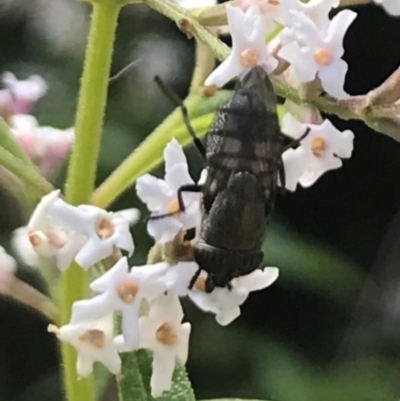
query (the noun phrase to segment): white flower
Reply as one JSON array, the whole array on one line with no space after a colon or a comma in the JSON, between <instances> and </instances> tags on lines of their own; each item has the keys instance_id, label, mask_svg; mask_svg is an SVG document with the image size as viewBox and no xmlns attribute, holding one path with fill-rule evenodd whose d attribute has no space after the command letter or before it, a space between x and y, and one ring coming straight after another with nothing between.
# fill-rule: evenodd
<instances>
[{"instance_id":1,"label":"white flower","mask_svg":"<svg viewBox=\"0 0 400 401\"><path fill-rule=\"evenodd\" d=\"M115 311L120 311L122 315L122 329L124 340L126 347L132 350L138 347L139 343L138 323L140 306L143 299L150 301L163 293L167 289L164 283L160 278L165 272L168 267L166 263L131 268L130 272L126 256L119 260L113 267L100 277L91 283L90 288L94 291L100 293L92 298L79 301L74 303L72 312L71 323L83 322L92 319L96 319Z\"/></svg>"},{"instance_id":2,"label":"white flower","mask_svg":"<svg viewBox=\"0 0 400 401\"><path fill-rule=\"evenodd\" d=\"M260 290L269 286L278 278L279 270L274 267L266 267L262 270L258 269L247 275L236 278L231 281L232 289L216 287L211 293L205 293L202 289L202 283L206 278L205 272L202 272L199 282L196 282L195 286L188 294L191 300L202 310L216 314L216 320L219 324L224 326L229 324L240 315L240 307L247 298L250 292Z\"/></svg>"},{"instance_id":3,"label":"white flower","mask_svg":"<svg viewBox=\"0 0 400 401\"><path fill-rule=\"evenodd\" d=\"M311 0L306 3L299 0L280 0L281 12L282 18L282 22L290 27L291 21L291 11L293 10L305 14L308 18L312 20L317 27L322 31L326 33L330 23L329 13L333 7L338 7L341 0Z\"/></svg>"},{"instance_id":4,"label":"white flower","mask_svg":"<svg viewBox=\"0 0 400 401\"><path fill-rule=\"evenodd\" d=\"M182 148L176 140L172 139L166 147L164 151L165 167L165 174L164 181L153 176L146 174L138 179L136 186L137 194L146 205L151 212L151 216L147 228L150 235L158 242L167 242L172 240L178 233L182 229L188 229L196 226L200 215L199 199L201 195L200 193L186 192L182 192L182 196L185 209L184 211L180 211L177 197L178 189L184 185L190 185L194 183L189 173L186 158L183 152ZM164 217L156 219L160 215Z\"/></svg>"},{"instance_id":5,"label":"white flower","mask_svg":"<svg viewBox=\"0 0 400 401\"><path fill-rule=\"evenodd\" d=\"M209 7L213 6L217 4L217 0L175 0L182 8L189 9L202 8Z\"/></svg>"},{"instance_id":6,"label":"white flower","mask_svg":"<svg viewBox=\"0 0 400 401\"><path fill-rule=\"evenodd\" d=\"M22 114L18 114L9 118L11 131L21 147L25 151L38 167L42 175L47 178L52 177L66 157L70 149L74 139L74 128L63 130L45 126L40 128L37 121L33 116Z\"/></svg>"},{"instance_id":7,"label":"white flower","mask_svg":"<svg viewBox=\"0 0 400 401\"><path fill-rule=\"evenodd\" d=\"M189 287L191 283L192 279L200 268L196 262L180 262L175 265L168 266L168 267L162 279L166 286L168 290L179 296L184 296L188 295L189 291Z\"/></svg>"},{"instance_id":8,"label":"white flower","mask_svg":"<svg viewBox=\"0 0 400 401\"><path fill-rule=\"evenodd\" d=\"M381 5L385 10L388 14L395 16L400 16L400 1L398 0L374 0L375 3Z\"/></svg>"},{"instance_id":9,"label":"white flower","mask_svg":"<svg viewBox=\"0 0 400 401\"><path fill-rule=\"evenodd\" d=\"M139 319L140 333L140 347L150 349L153 353L152 375L150 383L151 385L151 393L153 397L158 397L166 390L170 390L172 377L175 367L176 362L184 365L187 359L189 338L191 327L190 323L181 324L183 313L178 297L171 294L161 296L150 305L150 311L148 316L144 316Z\"/></svg>"},{"instance_id":10,"label":"white flower","mask_svg":"<svg viewBox=\"0 0 400 401\"><path fill-rule=\"evenodd\" d=\"M42 198L33 213L27 226L14 231L12 239L12 246L26 263L32 266L38 267L39 263L38 255L53 259L57 267L62 271L68 268L74 259L84 268L88 268L103 258L112 254L114 244L128 251L133 249L131 237L129 231L129 225L137 221L139 213L136 209L128 209L108 214L104 211L99 212L105 221L100 221L97 227L99 240L89 241L89 236L82 233L86 227L78 227L80 232L73 229L77 219L85 213L85 219L81 221L82 226L87 220L85 205L76 208L67 204L59 198L60 191L56 190ZM110 240L102 240L111 230L115 231ZM99 209L88 205L89 213L94 209L94 215ZM74 218L65 225L64 220L70 218L72 213ZM60 219L58 213L65 213ZM110 228L106 224L110 219Z\"/></svg>"},{"instance_id":11,"label":"white flower","mask_svg":"<svg viewBox=\"0 0 400 401\"><path fill-rule=\"evenodd\" d=\"M85 236L86 240L75 256L75 260L83 269L87 269L96 263L112 255L115 247L133 254L134 244L129 229L130 222L124 217L91 205L82 205L75 207L59 199L49 208L49 214L52 221L67 231L72 231Z\"/></svg>"},{"instance_id":12,"label":"white flower","mask_svg":"<svg viewBox=\"0 0 400 401\"><path fill-rule=\"evenodd\" d=\"M291 10L291 26L296 35L297 40L284 45L280 50L278 55L290 63L299 81L304 82L311 82L318 76L325 91L336 98L343 98L348 96L343 88L346 74L348 67L346 62L340 58L344 55L343 40L347 30L356 17L356 13L350 10L343 10L337 14L330 22L329 26L326 33L319 29L305 14Z\"/></svg>"},{"instance_id":13,"label":"white flower","mask_svg":"<svg viewBox=\"0 0 400 401\"><path fill-rule=\"evenodd\" d=\"M55 190L42 198L36 207L31 217L27 227L23 227L15 231L13 241L13 245L22 256L28 263L32 262L35 267L35 261L32 257L32 248L38 255L54 259L58 268L62 271L69 267L83 243L85 242L85 237L75 232L67 232L54 224L49 215L49 211L55 202L59 200L60 190ZM29 246L26 237L29 241Z\"/></svg>"},{"instance_id":14,"label":"white flower","mask_svg":"<svg viewBox=\"0 0 400 401\"><path fill-rule=\"evenodd\" d=\"M264 37L265 33L264 21L262 15L243 12L241 8L228 5L226 7L229 26L232 38L232 50L228 58L221 63L210 75L205 82L206 86L216 85L220 87L236 76L240 76L246 74L249 70L257 65L261 66L269 73L273 71L278 65L278 61L273 57L268 52Z\"/></svg>"},{"instance_id":15,"label":"white flower","mask_svg":"<svg viewBox=\"0 0 400 401\"><path fill-rule=\"evenodd\" d=\"M77 372L80 377L87 377L93 370L93 365L96 361L100 362L112 373L116 375L120 374L121 370L121 361L117 350L113 342L112 330L113 328L113 315L108 315L101 319L97 320L92 320L75 324L70 323L59 328L53 325L49 325L48 331L54 333L59 339L72 345L78 351L77 366Z\"/></svg>"},{"instance_id":16,"label":"white flower","mask_svg":"<svg viewBox=\"0 0 400 401\"><path fill-rule=\"evenodd\" d=\"M16 271L17 265L15 260L12 256L8 254L4 248L0 246L0 271L5 271L10 273L14 273Z\"/></svg>"},{"instance_id":17,"label":"white flower","mask_svg":"<svg viewBox=\"0 0 400 401\"><path fill-rule=\"evenodd\" d=\"M301 142L300 146L294 150L295 154L301 155L305 151L306 157L301 156L304 161L306 167L305 171L298 180L303 187L309 187L324 173L329 170L336 169L342 166L342 162L341 158L350 158L353 150L353 145L354 135L350 130L340 131L333 126L331 122L327 119L320 125L310 124L303 124L297 121L290 113L286 113L282 120L282 131L292 138L297 139L303 135L307 127L310 127L310 132Z\"/></svg>"},{"instance_id":18,"label":"white flower","mask_svg":"<svg viewBox=\"0 0 400 401\"><path fill-rule=\"evenodd\" d=\"M10 72L5 72L2 77L2 81L13 97L13 102L14 112L17 114L29 114L31 103L38 100L40 98L47 92L47 85L43 78L38 75L33 75L25 80L19 80Z\"/></svg>"}]
</instances>

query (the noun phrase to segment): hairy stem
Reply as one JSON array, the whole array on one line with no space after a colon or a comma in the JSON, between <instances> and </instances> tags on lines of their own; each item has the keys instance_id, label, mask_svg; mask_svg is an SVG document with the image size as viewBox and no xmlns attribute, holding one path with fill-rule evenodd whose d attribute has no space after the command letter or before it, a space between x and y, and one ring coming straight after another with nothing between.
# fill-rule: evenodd
<instances>
[{"instance_id":1,"label":"hairy stem","mask_svg":"<svg viewBox=\"0 0 400 401\"><path fill-rule=\"evenodd\" d=\"M74 205L88 203L94 186L101 137L101 133L106 102L108 82L115 34L120 5L107 0L108 1L94 3L79 97L75 127L76 136L70 161L66 185L66 200ZM76 372L76 352L68 345L63 344L62 349L66 397L68 401L91 401L95 400L94 387L92 378L78 380ZM84 297L87 291L87 279L85 273L74 263L61 277L61 295L60 303L61 323L64 324L69 321L71 309L73 302Z\"/></svg>"}]
</instances>

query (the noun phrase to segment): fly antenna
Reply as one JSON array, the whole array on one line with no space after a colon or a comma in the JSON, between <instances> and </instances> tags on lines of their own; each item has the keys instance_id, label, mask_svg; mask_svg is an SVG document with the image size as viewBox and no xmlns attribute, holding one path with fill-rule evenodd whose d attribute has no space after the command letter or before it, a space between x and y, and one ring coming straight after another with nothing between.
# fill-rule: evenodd
<instances>
[{"instance_id":1,"label":"fly antenna","mask_svg":"<svg viewBox=\"0 0 400 401\"><path fill-rule=\"evenodd\" d=\"M159 76L155 76L154 79L156 83L160 89L164 94L175 106L180 108L182 115L184 123L189 133L193 139L194 143L198 150L205 159L206 150L203 144L197 136L190 122L188 111L182 100L170 87L165 84Z\"/></svg>"}]
</instances>

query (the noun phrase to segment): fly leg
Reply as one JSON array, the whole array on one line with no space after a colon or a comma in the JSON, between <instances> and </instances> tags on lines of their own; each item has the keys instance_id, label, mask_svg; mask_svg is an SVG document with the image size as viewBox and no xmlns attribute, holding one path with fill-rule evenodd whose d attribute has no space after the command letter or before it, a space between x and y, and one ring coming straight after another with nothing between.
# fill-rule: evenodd
<instances>
[{"instance_id":1,"label":"fly leg","mask_svg":"<svg viewBox=\"0 0 400 401\"><path fill-rule=\"evenodd\" d=\"M177 192L178 208L177 210L172 212L153 216L149 216L149 220L158 220L163 218L170 217L185 211L185 205L183 199L183 194L184 192L188 192L197 193L202 192L203 188L203 186L202 185L194 184L188 184L180 187Z\"/></svg>"},{"instance_id":2,"label":"fly leg","mask_svg":"<svg viewBox=\"0 0 400 401\"><path fill-rule=\"evenodd\" d=\"M190 122L189 118L188 111L181 98L174 92L162 81L160 77L155 76L155 80L157 84L166 97L174 104L178 107L180 107L184 123L189 133L193 139L193 141L198 150L204 159L206 158L206 151L205 147L201 141L197 136Z\"/></svg>"},{"instance_id":3,"label":"fly leg","mask_svg":"<svg viewBox=\"0 0 400 401\"><path fill-rule=\"evenodd\" d=\"M282 152L283 153L287 150L296 146L300 145L301 141L306 137L307 137L311 130L309 127L308 127L305 132L305 133L301 135L301 137L290 142L290 143L283 147Z\"/></svg>"}]
</instances>

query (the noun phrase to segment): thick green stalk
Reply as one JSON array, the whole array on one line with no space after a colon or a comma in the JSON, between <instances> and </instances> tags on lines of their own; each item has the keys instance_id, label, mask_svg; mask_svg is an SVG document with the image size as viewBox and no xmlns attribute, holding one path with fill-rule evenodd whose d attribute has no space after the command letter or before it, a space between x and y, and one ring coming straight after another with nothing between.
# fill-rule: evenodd
<instances>
[{"instance_id":1,"label":"thick green stalk","mask_svg":"<svg viewBox=\"0 0 400 401\"><path fill-rule=\"evenodd\" d=\"M75 127L76 136L70 161L66 186L66 201L76 205L89 202L90 196L93 190L100 146L102 125L106 103L107 92L116 26L121 5L111 0L105 0L93 3L93 10L79 97ZM91 401L95 400L93 378L78 380L76 369L76 352L68 345L63 344L62 348L66 397L68 401ZM61 323L64 324L69 321L72 303L86 296L87 290L87 279L85 273L74 263L62 276L61 281L60 307Z\"/></svg>"}]
</instances>

